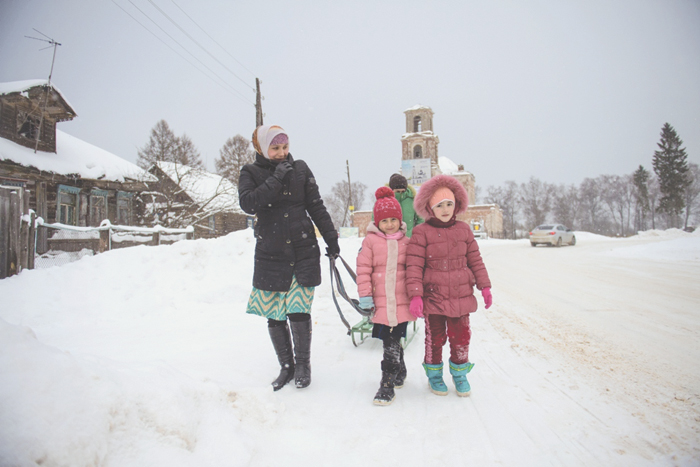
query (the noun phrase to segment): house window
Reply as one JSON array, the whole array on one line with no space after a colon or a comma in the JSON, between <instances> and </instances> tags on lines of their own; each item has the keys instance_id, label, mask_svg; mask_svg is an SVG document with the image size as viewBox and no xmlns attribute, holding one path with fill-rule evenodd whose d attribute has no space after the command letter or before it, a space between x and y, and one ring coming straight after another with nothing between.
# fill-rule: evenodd
<instances>
[{"instance_id":1,"label":"house window","mask_svg":"<svg viewBox=\"0 0 700 467\"><path fill-rule=\"evenodd\" d=\"M422 152L422 146L418 145L416 145L415 147L414 145L413 151L414 159L419 159L423 157Z\"/></svg>"},{"instance_id":2,"label":"house window","mask_svg":"<svg viewBox=\"0 0 700 467\"><path fill-rule=\"evenodd\" d=\"M38 135L39 129L40 121L39 117L33 116L25 111L19 110L17 113L17 133L18 135L31 140L36 140Z\"/></svg>"},{"instance_id":3,"label":"house window","mask_svg":"<svg viewBox=\"0 0 700 467\"><path fill-rule=\"evenodd\" d=\"M415 116L413 121L414 125L414 132L420 132L422 131L422 127L421 118L420 116Z\"/></svg>"},{"instance_id":4,"label":"house window","mask_svg":"<svg viewBox=\"0 0 700 467\"><path fill-rule=\"evenodd\" d=\"M210 229L212 234L214 234L216 230L216 222L215 215L211 215L208 219L209 229Z\"/></svg>"},{"instance_id":5,"label":"house window","mask_svg":"<svg viewBox=\"0 0 700 467\"><path fill-rule=\"evenodd\" d=\"M62 185L59 185L58 189L57 210L57 215L56 217L59 223L70 225L77 225L77 217L76 215L78 207L79 194L80 190L79 188Z\"/></svg>"},{"instance_id":6,"label":"house window","mask_svg":"<svg viewBox=\"0 0 700 467\"><path fill-rule=\"evenodd\" d=\"M119 225L131 225L132 201L133 193L121 192L117 192L117 218L116 220Z\"/></svg>"},{"instance_id":7,"label":"house window","mask_svg":"<svg viewBox=\"0 0 700 467\"><path fill-rule=\"evenodd\" d=\"M102 221L108 218L107 202L108 192L103 190L93 190L90 193L89 204L90 210L89 221L91 226L99 226Z\"/></svg>"}]
</instances>

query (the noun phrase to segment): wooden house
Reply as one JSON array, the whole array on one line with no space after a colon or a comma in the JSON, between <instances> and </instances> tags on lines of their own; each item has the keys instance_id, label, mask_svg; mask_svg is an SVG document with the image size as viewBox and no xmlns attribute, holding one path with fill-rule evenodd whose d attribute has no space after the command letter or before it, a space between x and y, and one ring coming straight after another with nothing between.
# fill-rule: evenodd
<instances>
[{"instance_id":1,"label":"wooden house","mask_svg":"<svg viewBox=\"0 0 700 467\"><path fill-rule=\"evenodd\" d=\"M210 238L225 235L233 231L245 229L248 225L248 216L239 207L237 188L232 182L225 178L207 171L172 162L159 161L148 170L151 174L158 178L158 183L150 183L150 201L148 195L144 195L145 211L153 216L152 223L159 223L167 227L183 227L189 225L194 227L196 238Z\"/></svg>"},{"instance_id":2,"label":"wooden house","mask_svg":"<svg viewBox=\"0 0 700 467\"><path fill-rule=\"evenodd\" d=\"M57 123L71 120L78 115L59 90L45 80L0 83L0 186L23 190L28 194L28 206L47 223L57 223L75 226L98 226L107 218L112 224L135 225L139 216L138 194L147 189L146 183L156 179L134 164L104 150L58 130ZM41 253L47 249L46 238L39 238L37 250Z\"/></svg>"}]
</instances>

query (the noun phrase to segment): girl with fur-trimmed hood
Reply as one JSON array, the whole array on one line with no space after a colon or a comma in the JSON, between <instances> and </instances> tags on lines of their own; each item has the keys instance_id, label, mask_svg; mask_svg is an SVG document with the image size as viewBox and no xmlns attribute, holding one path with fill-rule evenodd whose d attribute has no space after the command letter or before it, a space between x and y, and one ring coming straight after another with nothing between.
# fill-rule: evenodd
<instances>
[{"instance_id":1,"label":"girl with fur-trimmed hood","mask_svg":"<svg viewBox=\"0 0 700 467\"><path fill-rule=\"evenodd\" d=\"M432 393L446 395L448 390L442 376L443 371L442 350L449 337L450 351L449 369L459 396L469 396L470 388L466 375L474 366L469 361L468 355L471 332L469 321L469 314L477 310L477 300L474 294L474 287L480 290L487 309L492 305L491 284L476 241L470 228L465 222L457 221L456 216L466 211L468 204L468 197L465 189L456 178L446 175L436 175L422 185L414 202L416 213L427 221L415 227L407 250L406 269L406 285L410 303L410 312L417 317L424 317L426 321L424 366Z\"/></svg>"},{"instance_id":2,"label":"girl with fur-trimmed hood","mask_svg":"<svg viewBox=\"0 0 700 467\"><path fill-rule=\"evenodd\" d=\"M406 253L409 240L406 236L406 223L401 221L402 210L390 187L380 187L375 194L376 200L373 211L374 221L368 225L367 232L357 258L357 284L360 300L360 307L368 311L375 310L372 316L373 328L372 337L382 339L384 352L381 364L382 376L380 387L374 398L375 405L389 405L395 398L394 388L402 388L406 375L403 349L400 344L400 339L406 336L407 323L416 319L409 311L409 301L405 286L405 271Z\"/></svg>"}]
</instances>

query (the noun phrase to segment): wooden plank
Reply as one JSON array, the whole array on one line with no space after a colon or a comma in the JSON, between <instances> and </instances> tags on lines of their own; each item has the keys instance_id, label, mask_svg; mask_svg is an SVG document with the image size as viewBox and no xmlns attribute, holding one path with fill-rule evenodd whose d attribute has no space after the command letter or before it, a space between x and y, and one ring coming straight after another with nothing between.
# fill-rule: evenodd
<instances>
[{"instance_id":1,"label":"wooden plank","mask_svg":"<svg viewBox=\"0 0 700 467\"><path fill-rule=\"evenodd\" d=\"M0 279L3 279L9 276L9 222L10 190L2 188L0 188Z\"/></svg>"}]
</instances>

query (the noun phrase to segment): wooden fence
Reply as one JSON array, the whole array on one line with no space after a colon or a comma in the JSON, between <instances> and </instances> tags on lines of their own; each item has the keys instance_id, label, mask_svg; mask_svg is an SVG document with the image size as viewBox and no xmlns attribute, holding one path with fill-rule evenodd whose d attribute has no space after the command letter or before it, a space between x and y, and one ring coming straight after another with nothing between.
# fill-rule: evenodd
<instances>
[{"instance_id":1,"label":"wooden fence","mask_svg":"<svg viewBox=\"0 0 700 467\"><path fill-rule=\"evenodd\" d=\"M174 229L157 227L150 228L131 226L113 226L105 219L100 227L79 227L56 224L37 223L36 214L29 209L29 193L22 187L0 186L0 280L19 273L25 269L33 269L62 264L54 259L62 253L79 252L84 249L90 250L95 254L116 248L121 248L139 245L157 245L173 243L181 239L194 239L194 228ZM68 262L76 259L80 259L80 255L69 255ZM61 231L62 235L54 235Z\"/></svg>"},{"instance_id":2,"label":"wooden fence","mask_svg":"<svg viewBox=\"0 0 700 467\"><path fill-rule=\"evenodd\" d=\"M24 269L32 269L34 265L34 258L35 214L29 210L29 196L23 187L0 187L0 279L19 273Z\"/></svg>"}]
</instances>

